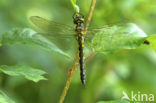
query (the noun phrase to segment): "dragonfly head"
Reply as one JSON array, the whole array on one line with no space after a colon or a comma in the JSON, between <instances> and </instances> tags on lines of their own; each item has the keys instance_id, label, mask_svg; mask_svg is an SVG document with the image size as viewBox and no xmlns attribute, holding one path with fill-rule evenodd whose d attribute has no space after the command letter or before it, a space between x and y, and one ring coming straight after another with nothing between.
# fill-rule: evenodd
<instances>
[{"instance_id":1,"label":"dragonfly head","mask_svg":"<svg viewBox=\"0 0 156 103\"><path fill-rule=\"evenodd\" d=\"M73 17L74 21L74 24L78 25L79 24L83 24L84 22L84 16L83 16L79 14L75 14Z\"/></svg>"}]
</instances>

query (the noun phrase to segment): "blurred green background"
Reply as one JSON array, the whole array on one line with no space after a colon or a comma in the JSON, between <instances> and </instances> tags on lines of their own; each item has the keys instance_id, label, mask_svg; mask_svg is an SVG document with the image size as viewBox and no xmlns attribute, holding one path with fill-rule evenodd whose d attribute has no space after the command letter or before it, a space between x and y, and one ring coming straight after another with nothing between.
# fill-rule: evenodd
<instances>
[{"instance_id":1,"label":"blurred green background","mask_svg":"<svg viewBox=\"0 0 156 103\"><path fill-rule=\"evenodd\" d=\"M113 54L106 55L98 54L88 61L86 65L87 77L87 84L85 90L81 84L79 74L79 69L77 69L73 79L69 90L67 95L65 99L65 103L95 103L99 101L119 99L122 97L122 92L124 91L130 94L131 91L144 93L149 94L156 94L156 53L152 50L150 46L143 45L135 50L125 50L119 51ZM0 86L9 97L18 103L57 103L59 99L66 82L68 74L68 71L72 66L73 61L75 56L76 48L71 48L67 51L72 53L73 58L68 59L63 56L53 53L48 52L43 49L29 45L13 44L15 45L5 45L0 48L0 65L12 65L17 64L30 65L34 67L39 68L47 72L45 76L49 79L46 81L41 81L37 83L32 82L20 77L11 77L0 73ZM0 0L0 34L10 30L10 29L19 27L22 28L32 27L32 26L29 20L29 16L39 16L52 19L60 23L71 25L73 24L72 16L74 12L73 8L69 0ZM143 31L149 35L156 33L156 0L97 0L96 6L91 24L91 26L102 26L106 24L110 24L125 21L131 22L137 24ZM80 12L86 17L88 13L91 2L91 0L79 0L78 4L80 7ZM65 44L64 47L70 47L70 44Z\"/></svg>"}]
</instances>

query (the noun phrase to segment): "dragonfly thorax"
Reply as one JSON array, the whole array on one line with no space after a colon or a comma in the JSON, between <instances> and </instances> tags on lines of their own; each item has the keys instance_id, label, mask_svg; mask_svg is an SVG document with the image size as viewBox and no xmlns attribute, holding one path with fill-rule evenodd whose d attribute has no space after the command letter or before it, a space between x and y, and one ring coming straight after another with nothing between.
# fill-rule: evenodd
<instances>
[{"instance_id":1,"label":"dragonfly thorax","mask_svg":"<svg viewBox=\"0 0 156 103\"><path fill-rule=\"evenodd\" d=\"M84 25L83 27L84 23L84 17L79 14L75 14L77 15L74 15L73 20L74 18L74 24L76 24L75 32L77 32L77 35L82 36L83 36L83 31L84 27L83 29Z\"/></svg>"},{"instance_id":2,"label":"dragonfly thorax","mask_svg":"<svg viewBox=\"0 0 156 103\"><path fill-rule=\"evenodd\" d=\"M74 24L79 25L84 23L84 17L80 15L76 15L72 18L74 19Z\"/></svg>"}]
</instances>

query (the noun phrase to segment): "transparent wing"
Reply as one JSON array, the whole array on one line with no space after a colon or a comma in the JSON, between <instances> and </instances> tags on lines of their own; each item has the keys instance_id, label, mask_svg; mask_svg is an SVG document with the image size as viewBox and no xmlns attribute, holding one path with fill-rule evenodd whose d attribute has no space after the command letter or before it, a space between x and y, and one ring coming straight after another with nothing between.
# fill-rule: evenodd
<instances>
[{"instance_id":1,"label":"transparent wing","mask_svg":"<svg viewBox=\"0 0 156 103\"><path fill-rule=\"evenodd\" d=\"M42 35L48 39L52 39L50 40L57 39L70 39L74 38L75 39L76 38L76 34L70 34L72 35L67 34L69 35L63 34L65 35L59 35L56 33L57 34L53 33L39 33L37 34Z\"/></svg>"},{"instance_id":2,"label":"transparent wing","mask_svg":"<svg viewBox=\"0 0 156 103\"><path fill-rule=\"evenodd\" d=\"M117 22L119 23L114 24L116 23L112 24L106 25L99 27L93 28L95 27L88 27L87 36L86 34L87 39L89 37L94 37L95 35L99 37L99 36L102 37L108 37L112 36L112 33L115 32L115 33L122 32L126 33L127 31L125 29L125 25L126 27L128 23L124 22ZM123 29L125 30L120 30Z\"/></svg>"},{"instance_id":3,"label":"transparent wing","mask_svg":"<svg viewBox=\"0 0 156 103\"><path fill-rule=\"evenodd\" d=\"M102 27L96 28L97 29L89 27L85 40L85 46L96 50L97 51L102 51L111 50L119 48L123 48L123 47L127 48L131 48L133 45L135 48L135 42L139 42L137 40L138 37L145 37L145 33L140 30L135 24L129 23L118 23L120 24L110 25L106 25ZM47 37L48 39L53 41L53 40L59 43L65 43L65 42L67 38L70 45L73 37L75 41L76 33L74 32L74 28L66 25L59 24L49 20L36 16L34 16L30 18L33 23L38 27L44 31L44 32L40 34ZM63 40L58 40L61 39ZM56 39L57 38L59 39Z\"/></svg>"},{"instance_id":4,"label":"transparent wing","mask_svg":"<svg viewBox=\"0 0 156 103\"><path fill-rule=\"evenodd\" d=\"M38 27L44 32L40 33L41 34L45 36L48 36L48 38L53 38L51 39L58 38L56 39L62 38L60 39L67 38L72 38L76 36L76 34L73 27L66 25L57 23L53 21L37 16L34 16L30 17L30 19L33 23L34 24ZM112 28L112 26L108 25L104 25L106 26L98 27L99 28L88 27L87 36L88 39L90 37L91 38L95 36L95 34L97 34L98 32L98 35L105 37L105 36L109 36L110 35L105 35L105 33L99 33L100 32L104 32L108 30L111 30ZM118 26L122 24L118 23Z\"/></svg>"},{"instance_id":5,"label":"transparent wing","mask_svg":"<svg viewBox=\"0 0 156 103\"><path fill-rule=\"evenodd\" d=\"M30 20L38 27L42 30L42 34L41 32L40 34L47 37L51 39L56 39L54 38L60 39L58 38L62 39L65 38L63 39L68 38L72 38L74 37L75 39L76 34L73 27L66 25L60 24L50 20L48 20L44 18L37 16L33 16L29 18L31 19ZM98 34L98 36L99 36L102 37L100 36L105 37L109 36L111 35L106 35L105 32L112 29L112 27L107 25L104 26L96 28L88 27L87 36L87 38L91 38Z\"/></svg>"},{"instance_id":6,"label":"transparent wing","mask_svg":"<svg viewBox=\"0 0 156 103\"><path fill-rule=\"evenodd\" d=\"M67 50L76 48L77 46L77 42L75 36L76 32L75 34L74 28L67 25L60 24L50 20L42 18L43 17L34 16L33 15L30 19L34 25L35 25L40 29L39 33L36 33L44 37L49 40L49 41L53 43L63 50Z\"/></svg>"},{"instance_id":7,"label":"transparent wing","mask_svg":"<svg viewBox=\"0 0 156 103\"><path fill-rule=\"evenodd\" d=\"M122 24L118 24L111 26L105 26L100 28L94 29L93 28L88 30L86 37L85 46L96 50L97 51L104 51L111 50L119 48L132 48L136 46L140 39L146 37L146 34L138 27L135 24L131 23L124 23Z\"/></svg>"},{"instance_id":8,"label":"transparent wing","mask_svg":"<svg viewBox=\"0 0 156 103\"><path fill-rule=\"evenodd\" d=\"M75 35L74 28L67 25L60 24L50 20L42 18L43 17L36 16L32 16L31 18L30 16L30 20L33 21L31 22L41 29L43 33L41 34L44 35L49 35L53 36L62 35L72 36L74 33Z\"/></svg>"}]
</instances>

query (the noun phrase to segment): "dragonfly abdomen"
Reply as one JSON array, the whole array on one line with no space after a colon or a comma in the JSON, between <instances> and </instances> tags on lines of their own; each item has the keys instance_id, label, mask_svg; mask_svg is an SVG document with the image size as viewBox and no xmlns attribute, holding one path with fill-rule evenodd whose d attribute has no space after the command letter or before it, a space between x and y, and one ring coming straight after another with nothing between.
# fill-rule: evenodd
<instances>
[{"instance_id":1,"label":"dragonfly abdomen","mask_svg":"<svg viewBox=\"0 0 156 103\"><path fill-rule=\"evenodd\" d=\"M80 71L81 81L83 85L85 85L86 77L84 65L85 60L84 59L84 38L81 34L81 32L79 36L78 34L78 38L79 50L79 59L80 67Z\"/></svg>"}]
</instances>

